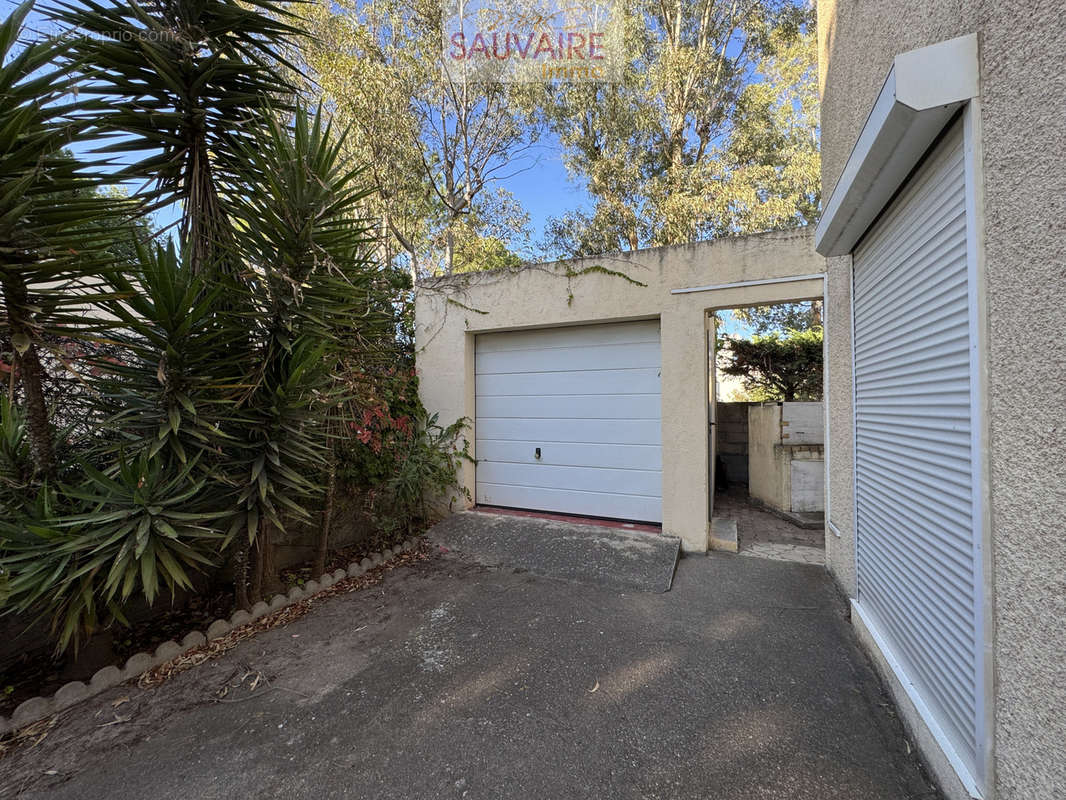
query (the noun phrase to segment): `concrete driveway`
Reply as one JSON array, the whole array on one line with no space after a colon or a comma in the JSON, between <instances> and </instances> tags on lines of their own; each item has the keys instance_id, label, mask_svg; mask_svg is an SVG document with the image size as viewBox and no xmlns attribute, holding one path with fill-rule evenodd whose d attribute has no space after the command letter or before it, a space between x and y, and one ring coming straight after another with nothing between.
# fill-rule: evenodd
<instances>
[{"instance_id":1,"label":"concrete driveway","mask_svg":"<svg viewBox=\"0 0 1066 800\"><path fill-rule=\"evenodd\" d=\"M564 798L762 798L867 800L935 797L903 737L903 731L845 619L845 607L821 567L723 555L682 558L669 593L629 593L479 564L438 552L419 564L394 570L378 587L340 596L289 626L269 631L151 691L122 686L69 711L45 739L0 761L0 796L67 798Z\"/></svg>"}]
</instances>

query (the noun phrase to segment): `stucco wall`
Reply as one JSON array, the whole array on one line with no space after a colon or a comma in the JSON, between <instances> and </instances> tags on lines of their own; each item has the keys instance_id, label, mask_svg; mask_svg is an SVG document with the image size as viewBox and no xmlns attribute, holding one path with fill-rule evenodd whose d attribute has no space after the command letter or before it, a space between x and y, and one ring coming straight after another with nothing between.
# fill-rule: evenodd
<instances>
[{"instance_id":1,"label":"stucco wall","mask_svg":"<svg viewBox=\"0 0 1066 800\"><path fill-rule=\"evenodd\" d=\"M829 196L896 54L974 31L979 35L981 79L979 106L983 208L987 373L991 549L988 560L993 594L988 600L994 629L994 795L998 798L1059 798L1066 783L1066 624L1066 535L1062 516L1066 503L1066 315L1066 172L1061 151L1066 138L1066 45L1062 4L959 0L821 1L819 11L823 197ZM850 353L848 349L847 259L832 259L829 268L828 332L830 367L831 473L832 520L843 536L827 536L828 564L849 592L854 592L850 475L850 426L840 423L850 417Z\"/></svg>"},{"instance_id":2,"label":"stucco wall","mask_svg":"<svg viewBox=\"0 0 1066 800\"><path fill-rule=\"evenodd\" d=\"M748 409L752 404L748 402L717 402L715 427L717 451L720 461L720 466L724 467L724 478L728 483L747 485L749 480L748 459Z\"/></svg>"},{"instance_id":3,"label":"stucco wall","mask_svg":"<svg viewBox=\"0 0 1066 800\"><path fill-rule=\"evenodd\" d=\"M422 400L428 409L439 413L442 422L474 417L474 338L482 332L659 317L661 325L662 371L663 531L681 537L686 551L707 550L709 485L707 421L708 383L706 316L710 309L822 296L822 279L672 295L671 289L822 273L825 261L814 252L810 230L797 230L684 245L526 267L520 270L474 273L426 281L418 289L416 301L416 358ZM474 493L474 467L466 464L461 479L470 492ZM622 272L641 286L605 271Z\"/></svg>"},{"instance_id":4,"label":"stucco wall","mask_svg":"<svg viewBox=\"0 0 1066 800\"><path fill-rule=\"evenodd\" d=\"M775 508L789 510L791 506L790 493L790 460L787 453L781 448L781 406L773 404L751 406L748 411L749 453L749 494L754 498Z\"/></svg>"},{"instance_id":5,"label":"stucco wall","mask_svg":"<svg viewBox=\"0 0 1066 800\"><path fill-rule=\"evenodd\" d=\"M853 440L853 408L850 291L851 257L827 258L826 301L823 323L826 331L826 356L825 373L828 390L826 394L828 425L826 440L827 465L826 554L827 566L849 596L856 596L855 570Z\"/></svg>"},{"instance_id":6,"label":"stucco wall","mask_svg":"<svg viewBox=\"0 0 1066 800\"><path fill-rule=\"evenodd\" d=\"M749 406L748 411L749 460L749 495L767 505L784 511L799 512L824 512L823 406L821 402L785 402Z\"/></svg>"}]
</instances>

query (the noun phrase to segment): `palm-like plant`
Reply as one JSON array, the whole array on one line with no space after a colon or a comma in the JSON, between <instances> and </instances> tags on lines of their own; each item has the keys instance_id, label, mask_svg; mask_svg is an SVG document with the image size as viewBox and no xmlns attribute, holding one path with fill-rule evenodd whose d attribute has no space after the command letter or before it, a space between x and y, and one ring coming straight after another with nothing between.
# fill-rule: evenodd
<instances>
[{"instance_id":1,"label":"palm-like plant","mask_svg":"<svg viewBox=\"0 0 1066 800\"><path fill-rule=\"evenodd\" d=\"M255 141L241 148L241 160L246 167L243 181L226 186L224 198L233 215L237 240L246 260L252 286L251 303L262 326L256 330L255 370L247 377L252 388L242 405L242 424L233 432L244 444L231 450L236 458L227 470L239 486L237 498L241 508L232 531L244 531L259 555L252 576L252 597L258 594L269 557L271 531L284 528L285 517L306 521L310 514L309 501L323 493L322 465L331 463L326 423L343 406L344 396L335 377L339 354L352 343L343 333L357 327L370 331L387 325L388 318L370 301L378 273L367 255L372 246L367 223L358 216L358 206L365 196L358 174L342 157L340 141L320 112L311 117L298 107L290 127L272 118Z\"/></svg>"},{"instance_id":2,"label":"palm-like plant","mask_svg":"<svg viewBox=\"0 0 1066 800\"><path fill-rule=\"evenodd\" d=\"M242 167L238 181L226 184L225 203L232 210L242 253L249 265L259 307L273 328L285 330L270 346L288 350L288 336L299 334L334 340L354 316L362 320L371 316L370 300L377 270L369 254L373 243L372 224L359 211L369 192L361 178L364 169L350 164L344 157L342 144L347 132L336 133L320 109L311 116L298 104L289 126L274 116L267 120L254 139L242 145L239 154Z\"/></svg>"},{"instance_id":3,"label":"palm-like plant","mask_svg":"<svg viewBox=\"0 0 1066 800\"><path fill-rule=\"evenodd\" d=\"M172 593L179 588L191 588L189 572L210 564L210 554L221 535L217 531L218 511L204 505L203 481L193 479L194 462L179 470L169 469L163 460L143 454L131 460L120 456L111 475L83 464L86 479L82 485L62 487L63 499L75 508L58 506L47 486L42 490L30 519L0 519L0 536L6 545L3 561L7 607L22 612L34 611L51 618L57 638L57 650L61 651L97 627L105 614L123 620L122 608L136 592L152 603L163 585Z\"/></svg>"},{"instance_id":4,"label":"palm-like plant","mask_svg":"<svg viewBox=\"0 0 1066 800\"><path fill-rule=\"evenodd\" d=\"M33 477L35 470L28 441L24 414L18 406L6 397L0 397L0 505L8 515L18 516L28 502L32 502L34 483Z\"/></svg>"},{"instance_id":5,"label":"palm-like plant","mask_svg":"<svg viewBox=\"0 0 1066 800\"><path fill-rule=\"evenodd\" d=\"M85 319L86 296L96 288L113 259L106 246L113 240L113 226L92 224L105 217L116 218L131 210L120 200L97 196L95 189L103 179L97 165L86 166L73 159L64 148L91 134L92 104L70 99L76 84L73 75L76 66L65 43L35 41L18 48L18 38L33 3L27 1L0 25L0 288L2 333L10 347L12 364L22 392L29 441L38 476L55 477L54 432L49 415L42 356L58 340L81 336L98 326ZM66 66L54 67L55 62L66 59Z\"/></svg>"},{"instance_id":6,"label":"palm-like plant","mask_svg":"<svg viewBox=\"0 0 1066 800\"><path fill-rule=\"evenodd\" d=\"M398 331L394 279L368 258L374 247L358 208L364 198L359 173L341 157L341 140L319 114L309 115L286 100L283 51L299 33L287 5L273 0L166 0L143 7L135 0L61 0L51 16L78 29L64 42L31 46L4 62L0 95L0 144L0 267L9 337L19 356L15 366L23 384L25 415L0 407L0 480L22 485L27 446L51 481L36 481L19 514L0 520L0 566L15 610L42 609L54 617L63 647L108 614L121 618L123 605L137 592L151 602L161 589L188 586L188 571L211 560L229 541L237 544L238 602L248 603L245 569L256 551L253 598L266 574L271 535L292 519L309 519L314 499L332 485L330 436L359 411L358 390L345 373L353 360L385 359ZM32 387L34 350L67 326L81 335L106 326L110 351L91 357L94 410L109 421L74 476L55 471L42 392ZM116 261L115 226L90 224L117 205L83 190L131 177L145 180L136 208L120 208L122 214L181 203L180 247L133 245ZM117 138L97 148L100 153L139 152L135 160L107 174L62 157L62 146L75 138L110 134ZM0 26L0 49L9 54L26 5L18 21ZM99 322L75 326L74 308L90 302ZM75 88L87 102L65 102ZM416 485L422 473L414 469L406 483ZM47 424L35 434L35 418Z\"/></svg>"},{"instance_id":7,"label":"palm-like plant","mask_svg":"<svg viewBox=\"0 0 1066 800\"><path fill-rule=\"evenodd\" d=\"M253 498L242 493L257 457L239 477L226 468L236 462L227 435L256 442L253 448L270 464L271 450L261 448L264 427L256 402L276 409L285 405L276 398L291 389L291 382L276 374L265 397L257 396L258 387L268 384L253 291L256 263L235 239L233 215L221 195L225 183L247 191L262 178L247 158L271 112L264 104L271 97L276 108L286 109L292 92L284 77L289 66L283 53L301 33L290 4L271 0L165 0L145 6L135 0L60 2L49 11L52 19L73 29L68 52L83 95L108 99L101 129L115 134L115 141L98 148L101 153L139 153L115 173L118 179L137 178L145 182L139 194L150 210L179 203L182 258L189 269L182 287L169 287L158 269L139 276L151 296L146 308L130 302L119 315L132 333L130 363L109 368L113 418L128 439L156 426L147 449L183 460L196 460L191 450L207 454L200 462L210 487L229 492L237 520L247 524L245 508ZM197 318L193 326L185 329L165 322L169 306L183 306ZM235 375L227 391L198 391L221 375ZM199 361L190 355L212 336L215 341ZM208 284L223 282L225 292L213 295ZM207 279L192 294L190 276ZM261 512L272 493L254 503ZM209 332L205 337L192 334L196 326ZM244 370L229 372L236 360ZM158 357L158 376L151 366Z\"/></svg>"},{"instance_id":8,"label":"palm-like plant","mask_svg":"<svg viewBox=\"0 0 1066 800\"><path fill-rule=\"evenodd\" d=\"M192 269L188 254L179 255L173 244L134 245L138 260L125 271L108 277L114 294L100 306L114 322L110 340L116 347L114 354L103 354L93 360L99 376L94 384L98 407L114 437L103 444L107 449L162 456L183 466L197 460L202 471L209 471L225 441L224 427L235 404L233 397L245 388L243 373L248 366L239 362L239 346L247 336L237 325L227 325L217 316L222 287Z\"/></svg>"},{"instance_id":9,"label":"palm-like plant","mask_svg":"<svg viewBox=\"0 0 1066 800\"><path fill-rule=\"evenodd\" d=\"M214 310L220 290L190 268L173 247L133 245L137 260L107 277L110 289L96 305L112 326L107 349L89 356L96 417L105 424L68 478L27 491L21 506L8 504L9 517L0 522L0 569L6 578L7 605L10 610L40 612L52 618L60 650L111 618L123 620L123 608L135 593L151 603L163 587L170 592L190 586L188 571L215 562L224 541L223 532L233 515L232 486L219 481L217 467L229 442L224 429L236 426L234 396L247 390L240 367L230 352L230 336L245 337L222 324ZM24 427L16 410L0 405L0 500L8 483L14 492L22 474Z\"/></svg>"},{"instance_id":10,"label":"palm-like plant","mask_svg":"<svg viewBox=\"0 0 1066 800\"><path fill-rule=\"evenodd\" d=\"M275 96L282 105L291 91L285 80L285 50L301 32L289 4L271 0L162 0L148 4L127 0L105 5L89 0L59 3L49 11L53 19L74 29L70 49L82 79L79 89L85 95L108 99L104 127L118 136L100 152L141 153L143 157L118 171L119 178L141 178L152 184L141 193L153 208L181 202L181 237L194 273L217 269L232 272L239 270L239 258L232 250L232 229L219 196L219 183L242 169L232 158L263 122L262 98Z\"/></svg>"}]
</instances>

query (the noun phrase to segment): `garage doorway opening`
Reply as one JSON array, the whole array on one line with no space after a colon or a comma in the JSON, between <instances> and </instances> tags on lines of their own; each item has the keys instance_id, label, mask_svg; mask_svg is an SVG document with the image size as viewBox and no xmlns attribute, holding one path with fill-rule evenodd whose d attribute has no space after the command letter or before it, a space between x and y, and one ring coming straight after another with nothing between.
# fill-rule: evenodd
<instances>
[{"instance_id":1,"label":"garage doorway opening","mask_svg":"<svg viewBox=\"0 0 1066 800\"><path fill-rule=\"evenodd\" d=\"M712 479L710 503L713 541L727 550L732 539L740 554L824 564L825 467L824 352L821 297L774 304L714 309L708 316L708 429Z\"/></svg>"},{"instance_id":2,"label":"garage doorway opening","mask_svg":"<svg viewBox=\"0 0 1066 800\"><path fill-rule=\"evenodd\" d=\"M475 400L476 504L584 518L662 525L661 340L659 319L629 321L478 334L475 344Z\"/></svg>"}]
</instances>

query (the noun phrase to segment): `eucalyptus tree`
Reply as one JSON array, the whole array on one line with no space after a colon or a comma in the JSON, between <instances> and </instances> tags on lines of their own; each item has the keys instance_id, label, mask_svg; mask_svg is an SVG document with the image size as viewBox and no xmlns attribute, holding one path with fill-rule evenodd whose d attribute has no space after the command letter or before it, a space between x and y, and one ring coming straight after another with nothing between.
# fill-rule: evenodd
<instances>
[{"instance_id":1,"label":"eucalyptus tree","mask_svg":"<svg viewBox=\"0 0 1066 800\"><path fill-rule=\"evenodd\" d=\"M351 154L368 167L367 178L377 190L370 206L383 225L382 249L386 261L402 255L414 276L431 271L453 272L463 251L477 250L480 236L509 241L524 234L529 219L515 208L514 200L497 194L507 177L536 163L532 154L539 129L531 112L538 89L534 86L475 80L445 63L442 47L443 4L438 0L387 0L371 3L343 0L337 3L317 4L308 16L314 36L302 50L311 80L305 90L328 107L350 129L346 146Z\"/></svg>"},{"instance_id":2,"label":"eucalyptus tree","mask_svg":"<svg viewBox=\"0 0 1066 800\"><path fill-rule=\"evenodd\" d=\"M807 222L817 204L817 169L809 170L811 159L817 165L817 139L813 12L804 4L790 0L700 0L664 3L653 0L628 0L621 4L626 16L625 49L630 61L617 82L555 85L546 108L548 121L561 140L568 171L586 186L594 201L594 208L561 215L548 225L548 248L564 256L682 242Z\"/></svg>"}]
</instances>

